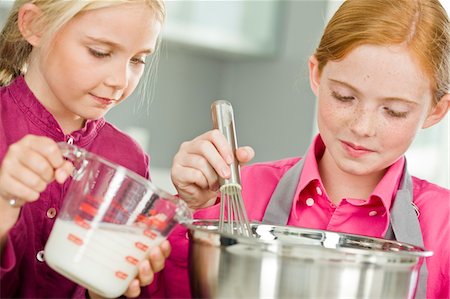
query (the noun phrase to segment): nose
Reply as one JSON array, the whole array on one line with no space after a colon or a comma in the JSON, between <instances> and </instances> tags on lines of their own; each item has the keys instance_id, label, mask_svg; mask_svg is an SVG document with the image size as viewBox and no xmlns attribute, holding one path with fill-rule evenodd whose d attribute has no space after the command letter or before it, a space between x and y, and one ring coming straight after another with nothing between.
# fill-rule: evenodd
<instances>
[{"instance_id":1,"label":"nose","mask_svg":"<svg viewBox=\"0 0 450 299\"><path fill-rule=\"evenodd\" d=\"M365 137L370 137L375 135L376 133L377 119L375 111L371 111L368 107L358 107L355 112L350 123L350 128L352 132L358 136Z\"/></svg>"},{"instance_id":2,"label":"nose","mask_svg":"<svg viewBox=\"0 0 450 299\"><path fill-rule=\"evenodd\" d=\"M113 88L116 92L122 90L124 90L128 85L130 76L130 72L128 63L120 62L116 62L108 71L107 77L104 81L105 85L106 85Z\"/></svg>"}]
</instances>

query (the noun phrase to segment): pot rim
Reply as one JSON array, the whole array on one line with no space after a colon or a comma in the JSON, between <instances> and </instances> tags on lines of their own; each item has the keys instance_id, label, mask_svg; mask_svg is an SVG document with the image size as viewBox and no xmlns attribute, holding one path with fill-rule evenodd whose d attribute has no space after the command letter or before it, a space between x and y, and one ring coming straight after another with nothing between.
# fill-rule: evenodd
<instances>
[{"instance_id":1,"label":"pot rim","mask_svg":"<svg viewBox=\"0 0 450 299\"><path fill-rule=\"evenodd\" d=\"M253 246L257 245L266 251L278 253L278 250L282 248L286 249L302 247L310 250L320 245L318 249L325 250L332 250L339 253L363 256L378 256L400 258L422 258L432 256L433 252L418 246L402 242L353 234L344 233L324 230L287 226L280 226L256 222L251 222L250 225L255 232L259 229L262 230L259 234L266 233L274 239L251 238L227 233L222 233L217 230L219 221L216 219L196 219L191 223L183 224L188 228L190 241L197 239L202 239L202 241L214 241L209 245L216 246L226 246L236 244L241 244ZM292 238L280 239L280 236L295 236L295 232L303 237L309 236L315 244L311 244L300 243ZM361 247L350 247L350 245L356 246L367 245L367 248ZM277 233L273 234L275 229ZM200 232L201 237L197 232Z\"/></svg>"}]
</instances>

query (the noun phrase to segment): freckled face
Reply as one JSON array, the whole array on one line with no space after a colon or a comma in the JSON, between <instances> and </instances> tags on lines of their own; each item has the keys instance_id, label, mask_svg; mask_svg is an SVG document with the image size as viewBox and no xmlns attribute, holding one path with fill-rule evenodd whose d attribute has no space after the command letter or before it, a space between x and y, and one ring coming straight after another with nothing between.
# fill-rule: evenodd
<instances>
[{"instance_id":1,"label":"freckled face","mask_svg":"<svg viewBox=\"0 0 450 299\"><path fill-rule=\"evenodd\" d=\"M362 175L376 174L381 172L392 164L405 153L425 119L432 100L430 82L404 46L392 46L388 47L364 45L353 50L341 61L329 62L324 68L319 80L320 84L315 92L318 98L318 128L327 148L324 156L325 160L335 163L340 170L349 174Z\"/></svg>"},{"instance_id":2,"label":"freckled face","mask_svg":"<svg viewBox=\"0 0 450 299\"><path fill-rule=\"evenodd\" d=\"M144 69L145 57L155 50L157 39L161 26L153 11L146 5L142 3L129 3L83 12L67 23L58 33L49 48L43 48L39 54L39 63L31 64L29 71L34 74L31 78L39 78L39 84L32 84L37 90L33 91L39 99L55 116L61 122L70 119L78 118L85 119L99 119L111 108L126 98L136 87Z\"/></svg>"}]
</instances>

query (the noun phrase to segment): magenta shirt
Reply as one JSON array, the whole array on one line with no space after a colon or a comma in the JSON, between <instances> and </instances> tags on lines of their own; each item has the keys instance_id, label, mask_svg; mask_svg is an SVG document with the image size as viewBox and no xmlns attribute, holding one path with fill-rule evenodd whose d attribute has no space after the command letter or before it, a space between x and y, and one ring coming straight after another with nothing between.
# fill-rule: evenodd
<instances>
[{"instance_id":1,"label":"magenta shirt","mask_svg":"<svg viewBox=\"0 0 450 299\"><path fill-rule=\"evenodd\" d=\"M301 175L288 222L288 225L318 229L323 229L347 233L358 234L374 237L384 237L388 227L389 212L400 181L404 164L404 157L392 165L367 200L360 200L349 198L343 199L339 206L335 206L329 199L322 184L318 170L317 161L323 154L325 147L319 135L305 157L304 169ZM413 202L417 207L425 248L433 251L434 255L426 260L428 271L427 298L449 298L450 220L450 191L420 179L413 177ZM270 199L280 179L301 158L290 158L282 160L256 164L244 167L241 172L243 195L249 218L254 221L261 221L263 217ZM187 269L188 241L185 228L179 226L169 237L173 248L164 270L157 275L156 282L150 286L154 297L161 298L185 298L190 297ZM200 219L218 219L219 211L219 204L206 209L198 210L194 216Z\"/></svg>"},{"instance_id":2,"label":"magenta shirt","mask_svg":"<svg viewBox=\"0 0 450 299\"><path fill-rule=\"evenodd\" d=\"M6 244L2 253L0 266L1 298L19 297L24 298L84 298L85 290L57 273L47 266L43 252L45 244L60 208L70 180L62 185L54 182L48 185L45 191L41 193L39 200L22 208L20 216L15 226L10 230ZM128 168L143 176L148 178L149 157L145 154L139 145L128 136L103 119L87 121L85 127L68 135L64 134L53 116L42 106L29 89L23 77L19 77L8 86L0 88L0 161L2 161L9 146L17 141L27 134L46 136L56 141L62 141L73 140L73 144L100 155L111 161ZM145 289L142 296L149 297Z\"/></svg>"}]
</instances>

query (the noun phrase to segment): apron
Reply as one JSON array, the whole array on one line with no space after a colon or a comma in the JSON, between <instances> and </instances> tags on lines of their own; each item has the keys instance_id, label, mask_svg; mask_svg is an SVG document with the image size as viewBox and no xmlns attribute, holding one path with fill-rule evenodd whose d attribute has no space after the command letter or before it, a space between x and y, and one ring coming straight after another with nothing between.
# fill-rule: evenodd
<instances>
[{"instance_id":1,"label":"apron","mask_svg":"<svg viewBox=\"0 0 450 299\"><path fill-rule=\"evenodd\" d=\"M413 195L412 180L406 168L406 163L403 172L403 177L390 211L390 223L385 238L418 246L423 248L423 239L417 215L412 202ZM275 225L286 225L291 211L294 197L303 168L304 159L301 159L282 176L269 202L262 221L264 223ZM416 298L426 298L426 287L428 274L425 259L420 269L418 283L416 291Z\"/></svg>"}]
</instances>

